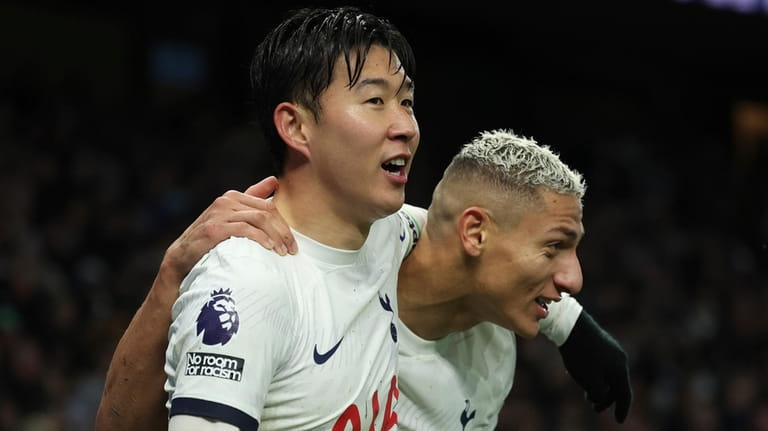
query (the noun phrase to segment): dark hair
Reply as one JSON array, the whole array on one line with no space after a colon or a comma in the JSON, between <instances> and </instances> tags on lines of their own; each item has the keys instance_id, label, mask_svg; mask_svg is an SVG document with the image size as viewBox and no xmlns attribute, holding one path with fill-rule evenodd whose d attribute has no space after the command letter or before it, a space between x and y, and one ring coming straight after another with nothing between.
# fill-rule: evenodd
<instances>
[{"instance_id":1,"label":"dark hair","mask_svg":"<svg viewBox=\"0 0 768 431\"><path fill-rule=\"evenodd\" d=\"M280 24L270 32L258 46L251 63L251 81L257 117L270 149L276 169L281 175L286 151L285 145L278 135L273 123L273 111L278 104L287 101L296 103L308 108L317 119L321 110L318 98L330 84L336 60L343 54L346 61L350 87L355 85L363 68L369 50L372 45L382 46L398 57L407 76L414 80L415 60L411 46L397 28L386 19L367 13L356 7L339 7L334 9L306 8L295 10ZM354 53L354 64L350 64L351 53Z\"/></svg>"}]
</instances>

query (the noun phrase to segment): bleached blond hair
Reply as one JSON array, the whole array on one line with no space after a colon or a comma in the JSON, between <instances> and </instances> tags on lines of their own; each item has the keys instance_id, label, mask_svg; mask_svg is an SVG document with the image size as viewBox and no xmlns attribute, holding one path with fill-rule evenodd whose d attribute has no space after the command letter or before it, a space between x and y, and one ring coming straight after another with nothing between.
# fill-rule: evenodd
<instances>
[{"instance_id":1,"label":"bleached blond hair","mask_svg":"<svg viewBox=\"0 0 768 431\"><path fill-rule=\"evenodd\" d=\"M535 189L543 185L556 193L574 195L581 200L586 190L586 184L581 174L570 168L547 145L539 145L535 140L519 136L510 130L499 129L490 131L484 131L461 149L453 159L446 172L453 170L462 171L469 175L474 173L508 188Z\"/></svg>"},{"instance_id":2,"label":"bleached blond hair","mask_svg":"<svg viewBox=\"0 0 768 431\"><path fill-rule=\"evenodd\" d=\"M442 179L436 188L430 208L430 224L435 225L432 221L437 219L450 220L467 206L474 205L499 208L520 207L537 201L541 196L542 188L557 193L578 197L580 204L586 191L586 184L581 174L567 166L547 145L540 145L533 139L518 136L512 130L498 129L489 131L483 131L456 154L447 168Z\"/></svg>"}]
</instances>

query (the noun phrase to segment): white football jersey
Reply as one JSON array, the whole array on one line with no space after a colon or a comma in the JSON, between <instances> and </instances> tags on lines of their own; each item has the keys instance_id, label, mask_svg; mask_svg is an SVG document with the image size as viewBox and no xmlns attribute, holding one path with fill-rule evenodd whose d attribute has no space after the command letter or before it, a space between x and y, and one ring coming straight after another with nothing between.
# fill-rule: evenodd
<instances>
[{"instance_id":1,"label":"white football jersey","mask_svg":"<svg viewBox=\"0 0 768 431\"><path fill-rule=\"evenodd\" d=\"M516 362L516 340L514 332L488 322L481 323L465 331L453 333L439 340L424 340L409 330L401 320L397 319L399 339L399 381L401 393L398 405L399 426L401 430L416 431L446 431L491 430L495 428L500 411L513 385ZM549 304L549 315L539 322L540 332L559 346L566 340L582 310L582 306L566 292L561 301ZM427 209L405 205L401 213L407 212L416 240L427 221Z\"/></svg>"},{"instance_id":2,"label":"white football jersey","mask_svg":"<svg viewBox=\"0 0 768 431\"><path fill-rule=\"evenodd\" d=\"M393 412L399 395L396 378L398 335L395 324L397 309L396 285L400 263L418 238L413 222L403 211L374 223L363 247L355 251L333 249L294 232L299 248L297 255L281 257L249 239L232 238L219 244L197 264L181 285L179 298L174 305L165 365L170 414L205 417L232 424L243 430L388 430L397 428L397 415Z\"/></svg>"},{"instance_id":3,"label":"white football jersey","mask_svg":"<svg viewBox=\"0 0 768 431\"><path fill-rule=\"evenodd\" d=\"M513 385L516 362L516 340L514 332L488 322L483 322L465 331L453 333L441 339L433 341L425 340L412 333L398 318L399 350L399 381L401 393L398 406L399 426L401 430L416 431L446 431L493 430L497 423L500 411ZM561 302L550 304L550 315L541 322L542 332L555 342L566 339L581 311L581 306L571 297L565 295Z\"/></svg>"}]
</instances>

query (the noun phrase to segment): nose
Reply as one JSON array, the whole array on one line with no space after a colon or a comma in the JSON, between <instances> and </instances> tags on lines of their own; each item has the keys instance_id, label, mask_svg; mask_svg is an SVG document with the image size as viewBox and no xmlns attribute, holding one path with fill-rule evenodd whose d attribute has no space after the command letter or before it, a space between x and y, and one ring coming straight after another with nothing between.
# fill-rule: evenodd
<instances>
[{"instance_id":1,"label":"nose","mask_svg":"<svg viewBox=\"0 0 768 431\"><path fill-rule=\"evenodd\" d=\"M413 110L398 104L394 110L391 118L391 122L388 131L388 139L401 141L409 145L410 150L414 152L418 144L420 133L418 124Z\"/></svg>"},{"instance_id":2,"label":"nose","mask_svg":"<svg viewBox=\"0 0 768 431\"><path fill-rule=\"evenodd\" d=\"M572 255L562 261L561 266L554 276L554 283L559 292L566 292L573 296L580 292L583 282L583 278L580 263L575 253L572 253Z\"/></svg>"}]
</instances>

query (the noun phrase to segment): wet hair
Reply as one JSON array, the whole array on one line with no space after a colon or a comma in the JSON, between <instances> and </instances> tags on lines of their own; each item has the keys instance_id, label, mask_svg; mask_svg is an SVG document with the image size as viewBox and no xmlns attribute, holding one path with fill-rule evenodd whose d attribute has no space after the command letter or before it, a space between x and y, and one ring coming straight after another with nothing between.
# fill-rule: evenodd
<instances>
[{"instance_id":1,"label":"wet hair","mask_svg":"<svg viewBox=\"0 0 768 431\"><path fill-rule=\"evenodd\" d=\"M258 46L252 59L250 71L256 115L270 149L278 173L282 173L286 149L273 124L273 113L276 106L283 102L296 103L309 109L317 120L321 112L319 98L331 82L336 62L341 56L346 60L349 88L357 84L371 46L378 45L390 50L390 60L396 55L406 76L415 79L415 59L411 46L397 28L386 19L367 13L356 7L338 7L333 9L319 8L305 8L292 11L286 19L270 32Z\"/></svg>"}]
</instances>

